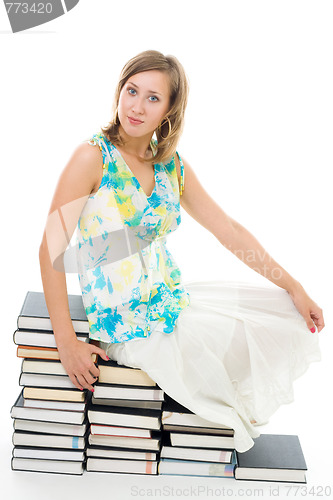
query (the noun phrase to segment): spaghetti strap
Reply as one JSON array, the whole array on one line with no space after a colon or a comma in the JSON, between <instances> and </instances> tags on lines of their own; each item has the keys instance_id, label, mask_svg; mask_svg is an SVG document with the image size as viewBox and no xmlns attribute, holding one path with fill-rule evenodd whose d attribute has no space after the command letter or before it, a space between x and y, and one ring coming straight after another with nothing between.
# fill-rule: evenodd
<instances>
[{"instance_id":1,"label":"spaghetti strap","mask_svg":"<svg viewBox=\"0 0 333 500\"><path fill-rule=\"evenodd\" d=\"M183 162L180 155L179 154L177 150L177 155L180 163L181 171L180 187L179 191L180 197L183 193L184 189L184 182L185 174Z\"/></svg>"},{"instance_id":2,"label":"spaghetti strap","mask_svg":"<svg viewBox=\"0 0 333 500\"><path fill-rule=\"evenodd\" d=\"M83 142L88 142L88 144L93 145L93 146L98 145L100 150L101 150L103 158L103 169L105 169L111 161L110 155L107 147L103 138L98 136L98 134L95 134L91 139L87 139Z\"/></svg>"}]
</instances>

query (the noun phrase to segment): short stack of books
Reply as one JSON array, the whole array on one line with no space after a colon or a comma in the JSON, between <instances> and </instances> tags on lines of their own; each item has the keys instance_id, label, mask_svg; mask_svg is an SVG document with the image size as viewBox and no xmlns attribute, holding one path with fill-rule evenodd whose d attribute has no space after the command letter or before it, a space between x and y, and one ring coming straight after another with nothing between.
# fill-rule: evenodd
<instances>
[{"instance_id":1,"label":"short stack of books","mask_svg":"<svg viewBox=\"0 0 333 500\"><path fill-rule=\"evenodd\" d=\"M161 437L161 424L162 404L164 400L164 393L150 377L142 370L121 365L112 360L106 361L99 359L100 376L94 387L94 392L88 412L88 418L90 425L90 432L87 449L87 471L152 475L157 474Z\"/></svg>"},{"instance_id":2,"label":"short stack of books","mask_svg":"<svg viewBox=\"0 0 333 500\"><path fill-rule=\"evenodd\" d=\"M165 394L165 401L163 406L162 419L163 438L158 471L160 475L211 476L229 478L233 478L236 464L236 453L234 449L234 431L227 427L204 419L195 414Z\"/></svg>"},{"instance_id":3,"label":"short stack of books","mask_svg":"<svg viewBox=\"0 0 333 500\"><path fill-rule=\"evenodd\" d=\"M66 373L60 361L43 293L37 292L28 292L17 321L18 328L14 334L14 341L17 346L17 356L23 358L19 384L22 389L11 411L14 427L12 469L17 470L74 474L83 474L87 433L87 414L89 395L88 391L81 391L75 387ZM79 339L88 343L88 324L80 295L69 295L70 311L73 325Z\"/></svg>"}]
</instances>

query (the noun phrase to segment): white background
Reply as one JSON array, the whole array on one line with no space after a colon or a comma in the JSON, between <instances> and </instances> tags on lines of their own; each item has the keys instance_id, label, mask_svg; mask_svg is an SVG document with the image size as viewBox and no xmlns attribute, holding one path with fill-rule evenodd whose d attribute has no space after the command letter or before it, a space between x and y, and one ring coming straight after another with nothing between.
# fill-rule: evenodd
<instances>
[{"instance_id":1,"label":"white background","mask_svg":"<svg viewBox=\"0 0 333 500\"><path fill-rule=\"evenodd\" d=\"M114 89L122 66L129 58L148 48L177 56L188 74L191 88L185 131L178 150L191 164L205 188L225 211L251 231L270 254L299 281L324 311L326 326L321 334L322 362L312 365L304 376L295 383L295 402L281 408L261 431L299 435L308 466L308 488L330 485L332 433L331 428L332 274L331 197L333 89L332 55L333 39L332 22L333 6L330 1L223 1L219 0L154 2L148 1L82 0L68 15L26 32L12 34L3 4L0 5L1 98L1 308L3 348L2 357L1 464L2 486L11 488L11 498L42 499L69 498L73 491L81 499L114 494L118 498L151 497L151 488L170 488L154 495L158 497L180 498L190 496L189 485L202 487L199 498L223 496L220 489L226 487L234 497L241 487L247 490L243 496L255 496L255 488L263 488L265 498L274 495L270 483L244 483L213 478L149 477L85 473L81 478L10 471L12 422L9 416L10 408L20 391L18 384L20 365L12 339L18 313L28 290L41 291L38 251L51 199L58 177L76 146L109 122ZM169 247L181 269L184 281L203 279L236 280L267 284L265 280L225 249L214 237L182 211L182 225L169 239ZM68 278L69 293L80 293L76 276ZM275 495L287 497L287 487L281 484ZM302 495L293 490L288 497Z\"/></svg>"}]
</instances>

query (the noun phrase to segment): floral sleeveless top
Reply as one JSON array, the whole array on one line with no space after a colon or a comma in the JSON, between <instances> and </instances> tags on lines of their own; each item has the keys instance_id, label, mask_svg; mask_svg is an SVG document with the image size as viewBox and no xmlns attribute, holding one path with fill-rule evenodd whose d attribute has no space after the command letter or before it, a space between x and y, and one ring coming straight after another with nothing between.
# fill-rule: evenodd
<instances>
[{"instance_id":1,"label":"floral sleeveless top","mask_svg":"<svg viewBox=\"0 0 333 500\"><path fill-rule=\"evenodd\" d=\"M181 186L179 187L174 156L169 163L158 163L154 164L155 176L155 186L151 195L147 196L117 149L102 133L97 133L89 140L89 144L99 146L103 156L103 177L98 191L89 196L79 218L77 229L77 259L79 280L85 309L89 323L89 336L93 339L115 343L148 336L155 330L168 334L172 333L179 314L190 302L190 296L182 284L180 271L166 244L166 236L176 229L181 221L179 200L184 186L184 167L179 155L181 170Z\"/></svg>"}]
</instances>

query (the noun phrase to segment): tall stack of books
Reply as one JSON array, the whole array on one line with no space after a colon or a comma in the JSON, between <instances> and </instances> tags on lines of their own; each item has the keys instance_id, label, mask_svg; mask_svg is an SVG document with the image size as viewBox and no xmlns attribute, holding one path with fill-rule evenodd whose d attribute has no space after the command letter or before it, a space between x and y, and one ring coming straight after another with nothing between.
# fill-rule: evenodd
<instances>
[{"instance_id":1,"label":"tall stack of books","mask_svg":"<svg viewBox=\"0 0 333 500\"><path fill-rule=\"evenodd\" d=\"M161 437L161 426L162 404L164 400L164 393L150 377L142 370L117 364L114 360L105 361L100 359L98 363L100 374L98 381L94 387L94 392L88 412L88 418L90 425L90 432L87 449L87 471L152 475L157 474Z\"/></svg>"},{"instance_id":2,"label":"tall stack of books","mask_svg":"<svg viewBox=\"0 0 333 500\"><path fill-rule=\"evenodd\" d=\"M234 430L227 427L204 419L195 414L165 394L165 401L163 406L162 419L163 438L158 471L160 475L214 476L218 477L233 478L237 459L234 447Z\"/></svg>"},{"instance_id":3,"label":"tall stack of books","mask_svg":"<svg viewBox=\"0 0 333 500\"><path fill-rule=\"evenodd\" d=\"M43 293L30 291L27 294L17 321L17 329L14 333L14 341L17 346L17 356L23 358L19 384L23 388L11 410L14 425L12 469L17 470L74 474L82 474L84 469L87 434L87 412L90 392L77 390L66 373L60 361L52 328ZM88 333L88 323L80 295L69 295L70 312L74 328L80 341L89 342ZM96 360L95 354L92 360Z\"/></svg>"}]
</instances>

